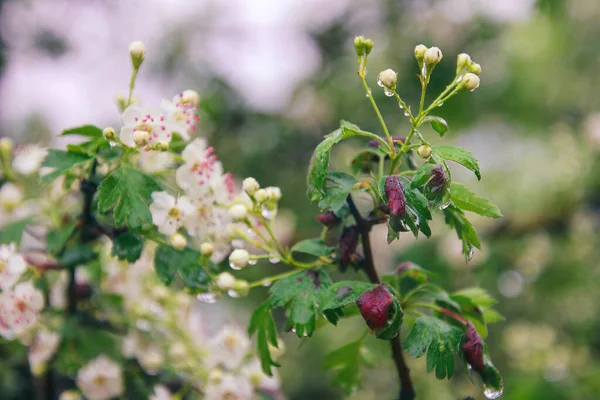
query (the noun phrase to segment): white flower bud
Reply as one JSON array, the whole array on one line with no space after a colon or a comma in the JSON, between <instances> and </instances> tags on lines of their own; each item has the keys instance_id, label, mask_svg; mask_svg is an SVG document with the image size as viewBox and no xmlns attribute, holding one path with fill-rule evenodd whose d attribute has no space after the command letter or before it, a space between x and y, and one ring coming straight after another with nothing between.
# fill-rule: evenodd
<instances>
[{"instance_id":1,"label":"white flower bud","mask_svg":"<svg viewBox=\"0 0 600 400\"><path fill-rule=\"evenodd\" d=\"M245 205L241 204L236 204L232 206L231 206L228 211L229 216L235 221L241 221L245 219L247 215L247 209Z\"/></svg>"},{"instance_id":2,"label":"white flower bud","mask_svg":"<svg viewBox=\"0 0 600 400\"><path fill-rule=\"evenodd\" d=\"M242 249L236 249L230 254L229 258L230 268L238 270L243 269L248 264L249 260L249 254L246 250Z\"/></svg>"},{"instance_id":3,"label":"white flower bud","mask_svg":"<svg viewBox=\"0 0 600 400\"><path fill-rule=\"evenodd\" d=\"M144 60L146 51L144 43L140 41L134 41L129 45L129 50L131 57L132 63L135 69L138 69Z\"/></svg>"},{"instance_id":4,"label":"white flower bud","mask_svg":"<svg viewBox=\"0 0 600 400\"><path fill-rule=\"evenodd\" d=\"M421 145L417 150L417 152L420 157L424 159L426 159L430 157L432 152L432 148L430 146L426 145Z\"/></svg>"},{"instance_id":5,"label":"white flower bud","mask_svg":"<svg viewBox=\"0 0 600 400\"><path fill-rule=\"evenodd\" d=\"M215 369L210 370L208 377L208 381L211 383L216 384L220 384L223 379L223 374L222 370L218 368L213 368Z\"/></svg>"},{"instance_id":6,"label":"white flower bud","mask_svg":"<svg viewBox=\"0 0 600 400\"><path fill-rule=\"evenodd\" d=\"M235 277L231 274L227 272L223 272L217 276L216 283L217 287L222 290L227 291L233 289L236 281Z\"/></svg>"},{"instance_id":7,"label":"white flower bud","mask_svg":"<svg viewBox=\"0 0 600 400\"><path fill-rule=\"evenodd\" d=\"M243 190L250 196L253 196L260 187L259 183L256 179L252 177L249 177L243 180L242 186Z\"/></svg>"},{"instance_id":8,"label":"white flower bud","mask_svg":"<svg viewBox=\"0 0 600 400\"><path fill-rule=\"evenodd\" d=\"M80 393L76 390L66 390L61 393L59 397L59 400L82 400L82 397Z\"/></svg>"},{"instance_id":9,"label":"white flower bud","mask_svg":"<svg viewBox=\"0 0 600 400\"><path fill-rule=\"evenodd\" d=\"M269 195L267 191L264 189L259 189L255 192L254 196L255 200L259 203L263 203L269 199Z\"/></svg>"},{"instance_id":10,"label":"white flower bud","mask_svg":"<svg viewBox=\"0 0 600 400\"><path fill-rule=\"evenodd\" d=\"M424 58L427 48L425 45L421 44L420 44L416 46L414 51L415 57L419 62L422 62Z\"/></svg>"},{"instance_id":11,"label":"white flower bud","mask_svg":"<svg viewBox=\"0 0 600 400\"><path fill-rule=\"evenodd\" d=\"M213 244L209 242L205 242L200 245L200 250L201 254L205 256L209 256L213 254L214 248Z\"/></svg>"},{"instance_id":12,"label":"white flower bud","mask_svg":"<svg viewBox=\"0 0 600 400\"><path fill-rule=\"evenodd\" d=\"M479 76L478 76L473 73L466 73L462 81L462 85L464 89L471 91L473 91L478 88L480 84L480 80Z\"/></svg>"},{"instance_id":13,"label":"white flower bud","mask_svg":"<svg viewBox=\"0 0 600 400\"><path fill-rule=\"evenodd\" d=\"M186 247L187 243L187 239L181 234L180 233L176 233L170 237L170 242L173 247L178 250L182 250Z\"/></svg>"},{"instance_id":14,"label":"white flower bud","mask_svg":"<svg viewBox=\"0 0 600 400\"><path fill-rule=\"evenodd\" d=\"M456 75L460 75L464 72L465 68L469 68L472 62L471 57L466 53L460 53L457 58L457 62Z\"/></svg>"},{"instance_id":15,"label":"white flower bud","mask_svg":"<svg viewBox=\"0 0 600 400\"><path fill-rule=\"evenodd\" d=\"M181 362L182 361L186 359L188 355L188 351L186 347L183 343L179 342L175 342L170 346L169 351L169 355L173 360Z\"/></svg>"},{"instance_id":16,"label":"white flower bud","mask_svg":"<svg viewBox=\"0 0 600 400\"><path fill-rule=\"evenodd\" d=\"M248 295L249 291L249 283L245 280L236 280L234 283L233 289L236 293L237 297L243 297Z\"/></svg>"},{"instance_id":17,"label":"white flower bud","mask_svg":"<svg viewBox=\"0 0 600 400\"><path fill-rule=\"evenodd\" d=\"M470 72L474 74L479 75L482 71L480 64L476 63L472 63L469 68L469 72Z\"/></svg>"},{"instance_id":18,"label":"white flower bud","mask_svg":"<svg viewBox=\"0 0 600 400\"><path fill-rule=\"evenodd\" d=\"M440 62L443 57L443 55L441 51L438 47L431 47L425 52L424 57L423 59L426 64L431 67L436 65Z\"/></svg>"},{"instance_id":19,"label":"white flower bud","mask_svg":"<svg viewBox=\"0 0 600 400\"><path fill-rule=\"evenodd\" d=\"M395 90L397 81L397 74L394 70L390 69L386 69L386 70L380 72L377 79L379 85L391 90Z\"/></svg>"},{"instance_id":20,"label":"white flower bud","mask_svg":"<svg viewBox=\"0 0 600 400\"><path fill-rule=\"evenodd\" d=\"M272 187L268 187L265 189L267 193L268 197L269 200L274 201L278 201L281 199L282 195L281 190L279 187L275 187L271 186Z\"/></svg>"},{"instance_id":21,"label":"white flower bud","mask_svg":"<svg viewBox=\"0 0 600 400\"><path fill-rule=\"evenodd\" d=\"M166 287L161 284L158 284L152 288L151 291L153 297L159 300L161 300L165 299L170 296L170 292L169 291Z\"/></svg>"},{"instance_id":22,"label":"white flower bud","mask_svg":"<svg viewBox=\"0 0 600 400\"><path fill-rule=\"evenodd\" d=\"M112 141L116 139L116 134L115 130L111 127L105 127L103 131L103 135L107 140Z\"/></svg>"},{"instance_id":23,"label":"white flower bud","mask_svg":"<svg viewBox=\"0 0 600 400\"><path fill-rule=\"evenodd\" d=\"M153 149L160 151L167 151L169 147L169 143L168 142L164 140L159 140L153 147Z\"/></svg>"},{"instance_id":24,"label":"white flower bud","mask_svg":"<svg viewBox=\"0 0 600 400\"><path fill-rule=\"evenodd\" d=\"M147 146L149 137L149 132L142 130L138 130L133 133L133 140L136 146L141 147Z\"/></svg>"},{"instance_id":25,"label":"white flower bud","mask_svg":"<svg viewBox=\"0 0 600 400\"><path fill-rule=\"evenodd\" d=\"M197 106L199 104L200 98L199 94L195 91L193 90L187 90L183 91L181 100L185 103L189 103L193 104Z\"/></svg>"}]
</instances>

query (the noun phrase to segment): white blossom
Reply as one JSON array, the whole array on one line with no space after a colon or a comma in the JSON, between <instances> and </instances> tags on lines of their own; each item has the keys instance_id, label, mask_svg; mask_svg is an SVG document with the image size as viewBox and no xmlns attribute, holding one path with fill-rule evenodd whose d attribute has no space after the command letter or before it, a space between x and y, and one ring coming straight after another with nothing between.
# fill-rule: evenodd
<instances>
[{"instance_id":1,"label":"white blossom","mask_svg":"<svg viewBox=\"0 0 600 400\"><path fill-rule=\"evenodd\" d=\"M9 245L0 245L0 288L5 291L14 285L25 271L28 265L22 255L16 252L16 245L12 243Z\"/></svg>"},{"instance_id":2,"label":"white blossom","mask_svg":"<svg viewBox=\"0 0 600 400\"><path fill-rule=\"evenodd\" d=\"M148 142L148 148L160 141L170 142L172 136L174 124L162 114L161 110L152 109L143 107L137 104L133 104L124 111L121 118L123 125L120 132L120 140L126 145L130 147L136 147L134 140L134 133L137 131L145 131L149 133Z\"/></svg>"},{"instance_id":3,"label":"white blossom","mask_svg":"<svg viewBox=\"0 0 600 400\"><path fill-rule=\"evenodd\" d=\"M44 305L44 299L41 291L35 288L31 282L27 281L18 284L11 290L3 293L0 302L0 318L7 327L16 335L21 334L36 323L40 312Z\"/></svg>"},{"instance_id":4,"label":"white blossom","mask_svg":"<svg viewBox=\"0 0 600 400\"><path fill-rule=\"evenodd\" d=\"M211 351L209 358L209 362L210 366L216 366L221 365L230 370L238 368L250 349L250 343L246 333L232 326L224 326L215 336L208 341L208 347Z\"/></svg>"},{"instance_id":5,"label":"white blossom","mask_svg":"<svg viewBox=\"0 0 600 400\"><path fill-rule=\"evenodd\" d=\"M187 191L190 190L205 192L214 186L223 173L222 165L217 159L213 147L207 147L207 142L203 139L196 139L188 144L182 152L182 156L185 163L176 170L176 181L179 187Z\"/></svg>"},{"instance_id":6,"label":"white blossom","mask_svg":"<svg viewBox=\"0 0 600 400\"><path fill-rule=\"evenodd\" d=\"M13 159L12 164L13 169L17 172L24 175L29 175L38 171L47 153L47 149L37 145L30 145L18 148Z\"/></svg>"},{"instance_id":7,"label":"white blossom","mask_svg":"<svg viewBox=\"0 0 600 400\"><path fill-rule=\"evenodd\" d=\"M148 173L157 173L165 171L172 167L174 164L174 160L173 155L167 152L159 151L148 150L146 151L141 151L139 156L138 163L141 170Z\"/></svg>"},{"instance_id":8,"label":"white blossom","mask_svg":"<svg viewBox=\"0 0 600 400\"><path fill-rule=\"evenodd\" d=\"M0 207L9 212L13 210L23 202L24 198L23 192L21 188L15 184L10 182L8 182L3 184L0 188Z\"/></svg>"},{"instance_id":9,"label":"white blossom","mask_svg":"<svg viewBox=\"0 0 600 400\"><path fill-rule=\"evenodd\" d=\"M175 131L180 134L184 140L190 140L190 134L195 131L195 127L198 121L198 116L197 116L199 96L195 91L187 90L173 97L172 101L164 100L161 103L161 107L168 117L177 124Z\"/></svg>"},{"instance_id":10,"label":"white blossom","mask_svg":"<svg viewBox=\"0 0 600 400\"><path fill-rule=\"evenodd\" d=\"M254 390L251 384L245 376L241 375L224 374L222 378L219 382L210 382L206 387L204 400L228 400L232 399L237 400L249 400L253 398Z\"/></svg>"},{"instance_id":11,"label":"white blossom","mask_svg":"<svg viewBox=\"0 0 600 400\"><path fill-rule=\"evenodd\" d=\"M152 198L153 202L150 206L150 210L152 214L153 224L158 227L159 232L169 236L175 234L178 229L183 226L187 226L189 234L193 235L196 233L190 227L195 219L196 213L196 209L187 197L183 196L176 198L163 191L164 192L156 192L152 193Z\"/></svg>"},{"instance_id":12,"label":"white blossom","mask_svg":"<svg viewBox=\"0 0 600 400\"><path fill-rule=\"evenodd\" d=\"M90 362L78 371L76 381L78 387L87 399L92 400L107 400L122 394L123 390L123 383L121 367L116 363L105 356L101 355Z\"/></svg>"},{"instance_id":13,"label":"white blossom","mask_svg":"<svg viewBox=\"0 0 600 400\"><path fill-rule=\"evenodd\" d=\"M250 382L253 386L259 389L267 391L275 391L279 390L280 386L280 379L276 370L273 371L273 376L269 376L265 374L262 370L260 361L254 356L243 368L242 366L241 372Z\"/></svg>"},{"instance_id":14,"label":"white blossom","mask_svg":"<svg viewBox=\"0 0 600 400\"><path fill-rule=\"evenodd\" d=\"M55 332L50 331L46 329L42 329L36 333L32 344L29 348L28 357L31 371L36 376L42 373L46 363L56 351L60 342L60 335Z\"/></svg>"},{"instance_id":15,"label":"white blossom","mask_svg":"<svg viewBox=\"0 0 600 400\"><path fill-rule=\"evenodd\" d=\"M167 387L163 385L155 385L153 388L153 392L151 396L150 395L149 400L170 400L171 398L171 394Z\"/></svg>"}]
</instances>

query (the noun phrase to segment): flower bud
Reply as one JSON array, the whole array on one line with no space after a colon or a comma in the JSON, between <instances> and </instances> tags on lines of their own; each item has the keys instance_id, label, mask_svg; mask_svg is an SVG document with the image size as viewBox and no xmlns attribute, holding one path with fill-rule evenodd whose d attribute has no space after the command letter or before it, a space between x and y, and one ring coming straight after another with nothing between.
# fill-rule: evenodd
<instances>
[{"instance_id":1,"label":"flower bud","mask_svg":"<svg viewBox=\"0 0 600 400\"><path fill-rule=\"evenodd\" d=\"M233 290L236 294L236 297L243 297L248 295L250 289L249 284L246 280L236 280L234 283Z\"/></svg>"},{"instance_id":2,"label":"flower bud","mask_svg":"<svg viewBox=\"0 0 600 400\"><path fill-rule=\"evenodd\" d=\"M250 196L253 196L260 187L259 183L256 179L252 177L249 177L243 180L242 186L243 190Z\"/></svg>"},{"instance_id":3,"label":"flower bud","mask_svg":"<svg viewBox=\"0 0 600 400\"><path fill-rule=\"evenodd\" d=\"M104 138L110 141L114 141L116 138L116 134L115 130L111 127L106 127L105 129L104 127L103 134Z\"/></svg>"},{"instance_id":4,"label":"flower bud","mask_svg":"<svg viewBox=\"0 0 600 400\"><path fill-rule=\"evenodd\" d=\"M473 91L478 88L480 84L480 80L479 76L478 76L473 73L467 73L463 78L462 83L462 87L467 90L472 91Z\"/></svg>"},{"instance_id":5,"label":"flower bud","mask_svg":"<svg viewBox=\"0 0 600 400\"><path fill-rule=\"evenodd\" d=\"M245 205L241 204L235 204L229 208L228 213L232 220L238 222L236 221L241 221L245 219L247 215L247 209Z\"/></svg>"},{"instance_id":6,"label":"flower bud","mask_svg":"<svg viewBox=\"0 0 600 400\"><path fill-rule=\"evenodd\" d=\"M438 47L431 47L425 52L424 57L423 59L427 66L432 67L436 65L440 62L443 57L443 55L441 51Z\"/></svg>"},{"instance_id":7,"label":"flower bud","mask_svg":"<svg viewBox=\"0 0 600 400\"><path fill-rule=\"evenodd\" d=\"M215 368L211 370L210 371L208 375L208 381L213 384L217 384L218 385L223 379L223 373L221 369L219 368Z\"/></svg>"},{"instance_id":8,"label":"flower bud","mask_svg":"<svg viewBox=\"0 0 600 400\"><path fill-rule=\"evenodd\" d=\"M479 75L482 71L480 64L476 63L472 63L469 68L469 72L470 72L474 74Z\"/></svg>"},{"instance_id":9,"label":"flower bud","mask_svg":"<svg viewBox=\"0 0 600 400\"><path fill-rule=\"evenodd\" d=\"M216 283L217 287L222 290L227 291L233 289L236 280L235 277L231 274L227 272L223 272L217 276Z\"/></svg>"},{"instance_id":10,"label":"flower bud","mask_svg":"<svg viewBox=\"0 0 600 400\"><path fill-rule=\"evenodd\" d=\"M184 344L180 342L175 342L170 345L169 350L169 355L172 360L176 362L181 362L185 360L188 356L188 350Z\"/></svg>"},{"instance_id":11,"label":"flower bud","mask_svg":"<svg viewBox=\"0 0 600 400\"><path fill-rule=\"evenodd\" d=\"M66 390L61 393L59 397L59 400L82 400L82 397L80 393L76 390Z\"/></svg>"},{"instance_id":12,"label":"flower bud","mask_svg":"<svg viewBox=\"0 0 600 400\"><path fill-rule=\"evenodd\" d=\"M428 47L424 46L426 45L420 44L416 46L414 51L415 57L420 64L423 60Z\"/></svg>"},{"instance_id":13,"label":"flower bud","mask_svg":"<svg viewBox=\"0 0 600 400\"><path fill-rule=\"evenodd\" d=\"M147 146L149 137L149 132L142 130L136 130L133 134L133 140L136 146L141 147Z\"/></svg>"},{"instance_id":14,"label":"flower bud","mask_svg":"<svg viewBox=\"0 0 600 400\"><path fill-rule=\"evenodd\" d=\"M130 44L129 49L130 54L133 66L135 69L139 68L144 60L145 56L145 52L146 52L144 43L140 41L135 41Z\"/></svg>"},{"instance_id":15,"label":"flower bud","mask_svg":"<svg viewBox=\"0 0 600 400\"><path fill-rule=\"evenodd\" d=\"M326 212L328 213L323 213L316 216L316 219L322 224L327 227L327 228L332 229L339 224L342 220L338 217L332 212Z\"/></svg>"},{"instance_id":16,"label":"flower bud","mask_svg":"<svg viewBox=\"0 0 600 400\"><path fill-rule=\"evenodd\" d=\"M468 322L464 343L462 347L463 355L470 366L477 372L481 372L485 369L483 346L483 341L472 323Z\"/></svg>"},{"instance_id":17,"label":"flower bud","mask_svg":"<svg viewBox=\"0 0 600 400\"><path fill-rule=\"evenodd\" d=\"M342 272L346 270L348 266L351 262L355 254L358 244L359 236L358 229L356 225L352 225L352 226L344 228L340 237L339 244L339 261Z\"/></svg>"},{"instance_id":18,"label":"flower bud","mask_svg":"<svg viewBox=\"0 0 600 400\"><path fill-rule=\"evenodd\" d=\"M417 150L418 155L422 158L425 159L429 158L430 157L432 152L432 148L428 145L421 145Z\"/></svg>"},{"instance_id":19,"label":"flower bud","mask_svg":"<svg viewBox=\"0 0 600 400\"><path fill-rule=\"evenodd\" d=\"M410 261L406 261L399 264L396 270L395 274L399 276L410 270L419 268L416 264Z\"/></svg>"},{"instance_id":20,"label":"flower bud","mask_svg":"<svg viewBox=\"0 0 600 400\"><path fill-rule=\"evenodd\" d=\"M278 187L274 187L270 186L272 187L268 187L265 189L267 193L269 201L275 201L275 202L280 200L282 196L281 189Z\"/></svg>"},{"instance_id":21,"label":"flower bud","mask_svg":"<svg viewBox=\"0 0 600 400\"><path fill-rule=\"evenodd\" d=\"M368 55L371 51L374 45L374 43L371 39L367 39L363 36L362 35L360 36L356 36L354 40L354 45L356 52L356 53L359 57Z\"/></svg>"},{"instance_id":22,"label":"flower bud","mask_svg":"<svg viewBox=\"0 0 600 400\"><path fill-rule=\"evenodd\" d=\"M391 215L400 216L400 217L404 216L406 204L406 200L403 189L403 184L401 178L397 176L387 176L385 184L385 190L386 196L388 200L388 205L390 208Z\"/></svg>"},{"instance_id":23,"label":"flower bud","mask_svg":"<svg viewBox=\"0 0 600 400\"><path fill-rule=\"evenodd\" d=\"M182 250L186 247L187 243L187 239L181 234L180 233L176 233L170 237L170 242L173 247L178 250Z\"/></svg>"},{"instance_id":24,"label":"flower bud","mask_svg":"<svg viewBox=\"0 0 600 400\"><path fill-rule=\"evenodd\" d=\"M465 68L470 68L468 67L472 64L471 57L466 53L460 53L457 58L457 62L456 75L460 75L464 72Z\"/></svg>"},{"instance_id":25,"label":"flower bud","mask_svg":"<svg viewBox=\"0 0 600 400\"><path fill-rule=\"evenodd\" d=\"M163 300L170 296L170 292L166 287L161 284L157 284L156 286L152 287L151 292L153 297L159 300Z\"/></svg>"},{"instance_id":26,"label":"flower bud","mask_svg":"<svg viewBox=\"0 0 600 400\"><path fill-rule=\"evenodd\" d=\"M386 88L390 90L395 90L397 81L397 74L394 70L390 69L386 69L386 70L380 72L378 76L377 81L379 85Z\"/></svg>"},{"instance_id":27,"label":"flower bud","mask_svg":"<svg viewBox=\"0 0 600 400\"><path fill-rule=\"evenodd\" d=\"M181 101L184 103L189 103L197 106L199 104L200 98L199 94L196 91L192 90L186 90L182 92Z\"/></svg>"},{"instance_id":28,"label":"flower bud","mask_svg":"<svg viewBox=\"0 0 600 400\"><path fill-rule=\"evenodd\" d=\"M214 247L212 243L208 242L205 242L200 245L200 251L202 255L207 256L211 256L214 250Z\"/></svg>"},{"instance_id":29,"label":"flower bud","mask_svg":"<svg viewBox=\"0 0 600 400\"><path fill-rule=\"evenodd\" d=\"M373 330L383 329L394 316L396 310L393 296L383 284L362 294L356 302L360 312L369 328Z\"/></svg>"},{"instance_id":30,"label":"flower bud","mask_svg":"<svg viewBox=\"0 0 600 400\"><path fill-rule=\"evenodd\" d=\"M169 144L168 142L164 140L159 140L153 147L153 149L160 151L167 151L169 148Z\"/></svg>"},{"instance_id":31,"label":"flower bud","mask_svg":"<svg viewBox=\"0 0 600 400\"><path fill-rule=\"evenodd\" d=\"M242 249L236 249L230 254L229 258L230 268L237 270L243 269L248 264L249 260L249 254L246 250Z\"/></svg>"},{"instance_id":32,"label":"flower bud","mask_svg":"<svg viewBox=\"0 0 600 400\"><path fill-rule=\"evenodd\" d=\"M261 203L263 203L269 199L269 195L267 191L264 189L259 189L255 192L254 196L255 200L260 204Z\"/></svg>"},{"instance_id":33,"label":"flower bud","mask_svg":"<svg viewBox=\"0 0 600 400\"><path fill-rule=\"evenodd\" d=\"M442 193L446 188L449 182L448 176L444 168L440 165L436 165L432 168L430 177L427 183L427 189L432 195L436 196Z\"/></svg>"}]
</instances>

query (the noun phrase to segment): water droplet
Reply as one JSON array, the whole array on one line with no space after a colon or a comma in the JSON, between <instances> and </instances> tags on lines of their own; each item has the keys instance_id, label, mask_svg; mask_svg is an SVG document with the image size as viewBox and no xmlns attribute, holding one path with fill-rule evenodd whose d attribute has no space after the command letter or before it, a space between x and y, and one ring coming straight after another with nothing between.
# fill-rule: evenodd
<instances>
[{"instance_id":1,"label":"water droplet","mask_svg":"<svg viewBox=\"0 0 600 400\"><path fill-rule=\"evenodd\" d=\"M210 304L216 303L219 299L221 294L217 293L203 293L197 295L197 299L202 302Z\"/></svg>"},{"instance_id":2,"label":"water droplet","mask_svg":"<svg viewBox=\"0 0 600 400\"><path fill-rule=\"evenodd\" d=\"M426 77L427 73L427 68L426 63L423 63L423 66L421 71L424 78Z\"/></svg>"},{"instance_id":3,"label":"water droplet","mask_svg":"<svg viewBox=\"0 0 600 400\"><path fill-rule=\"evenodd\" d=\"M384 87L383 83L379 78L378 76L377 80L377 84L381 87Z\"/></svg>"},{"instance_id":4,"label":"water droplet","mask_svg":"<svg viewBox=\"0 0 600 400\"><path fill-rule=\"evenodd\" d=\"M471 91L470 89L470 92L474 92L475 90L476 89L472 89Z\"/></svg>"},{"instance_id":5,"label":"water droplet","mask_svg":"<svg viewBox=\"0 0 600 400\"><path fill-rule=\"evenodd\" d=\"M503 393L503 386L497 387L499 388L488 387L484 385L483 388L484 388L483 392L487 399L496 399L500 397Z\"/></svg>"},{"instance_id":6,"label":"water droplet","mask_svg":"<svg viewBox=\"0 0 600 400\"><path fill-rule=\"evenodd\" d=\"M264 218L268 220L272 219L276 214L277 213L277 209L276 208L272 209L266 208L268 207L263 207L261 213Z\"/></svg>"},{"instance_id":7,"label":"water droplet","mask_svg":"<svg viewBox=\"0 0 600 400\"><path fill-rule=\"evenodd\" d=\"M456 82L461 82L463 78L463 75L460 75L456 80Z\"/></svg>"},{"instance_id":8,"label":"water droplet","mask_svg":"<svg viewBox=\"0 0 600 400\"><path fill-rule=\"evenodd\" d=\"M269 260L272 264L276 264L280 262L280 259L277 257L270 257Z\"/></svg>"},{"instance_id":9,"label":"water droplet","mask_svg":"<svg viewBox=\"0 0 600 400\"><path fill-rule=\"evenodd\" d=\"M273 282L269 280L265 280L267 281L263 282L262 286L264 287L268 287L272 285Z\"/></svg>"},{"instance_id":10,"label":"water droplet","mask_svg":"<svg viewBox=\"0 0 600 400\"><path fill-rule=\"evenodd\" d=\"M239 267L234 264L235 263L230 262L229 264L230 268L237 271L243 269Z\"/></svg>"},{"instance_id":11,"label":"water droplet","mask_svg":"<svg viewBox=\"0 0 600 400\"><path fill-rule=\"evenodd\" d=\"M248 264L251 265L255 265L259 262L258 261L257 259L252 259L252 258L248 260Z\"/></svg>"},{"instance_id":12,"label":"water droplet","mask_svg":"<svg viewBox=\"0 0 600 400\"><path fill-rule=\"evenodd\" d=\"M234 290L230 290L227 292L230 297L235 298L239 298L240 296L238 292Z\"/></svg>"},{"instance_id":13,"label":"water droplet","mask_svg":"<svg viewBox=\"0 0 600 400\"><path fill-rule=\"evenodd\" d=\"M372 91L370 88L368 92L366 95L367 98L371 97Z\"/></svg>"},{"instance_id":14,"label":"water droplet","mask_svg":"<svg viewBox=\"0 0 600 400\"><path fill-rule=\"evenodd\" d=\"M473 258L475 250L475 247L470 247L469 252L469 254L467 256L467 261L469 261Z\"/></svg>"},{"instance_id":15,"label":"water droplet","mask_svg":"<svg viewBox=\"0 0 600 400\"><path fill-rule=\"evenodd\" d=\"M384 94L389 97L391 97L395 94L387 88L384 88Z\"/></svg>"},{"instance_id":16,"label":"water droplet","mask_svg":"<svg viewBox=\"0 0 600 400\"><path fill-rule=\"evenodd\" d=\"M401 103L400 105L399 103L399 108L402 109L404 108Z\"/></svg>"},{"instance_id":17,"label":"water droplet","mask_svg":"<svg viewBox=\"0 0 600 400\"><path fill-rule=\"evenodd\" d=\"M442 101L438 106L438 107L442 107L444 103Z\"/></svg>"},{"instance_id":18,"label":"water droplet","mask_svg":"<svg viewBox=\"0 0 600 400\"><path fill-rule=\"evenodd\" d=\"M149 321L142 319L140 319L136 321L136 327L140 330L147 332L149 332L151 329L151 325Z\"/></svg>"},{"instance_id":19,"label":"water droplet","mask_svg":"<svg viewBox=\"0 0 600 400\"><path fill-rule=\"evenodd\" d=\"M404 115L408 117L409 115L409 113L408 112L404 112Z\"/></svg>"}]
</instances>

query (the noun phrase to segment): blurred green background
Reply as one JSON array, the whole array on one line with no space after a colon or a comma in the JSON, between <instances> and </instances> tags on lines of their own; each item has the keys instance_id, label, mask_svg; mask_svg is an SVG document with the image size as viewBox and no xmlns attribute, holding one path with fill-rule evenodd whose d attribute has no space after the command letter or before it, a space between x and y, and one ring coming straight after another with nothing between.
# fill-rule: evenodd
<instances>
[{"instance_id":1,"label":"blurred green background","mask_svg":"<svg viewBox=\"0 0 600 400\"><path fill-rule=\"evenodd\" d=\"M352 40L358 33L374 39L376 45L369 59L367 80L394 135L406 135L409 124L394 100L387 98L375 83L377 72L390 67L399 72L398 92L410 105L418 101L419 87L413 49L416 44L441 47L445 57L432 76L428 99L432 100L454 76L456 54L466 52L483 67L481 87L473 93L463 93L449 101L436 114L446 119L451 127L443 142L458 144L473 152L483 166L481 183L457 168L454 176L498 204L505 217L500 220L483 220L471 215L481 233L484 248L467 266L461 258L459 243L438 218L432 238L415 240L407 235L391 247L385 243L384 232L374 232L377 267L383 273L392 271L400 261L411 260L438 274L437 282L451 290L480 284L500 301L497 307L507 320L491 326L489 340L490 353L505 379L505 399L598 399L600 391L600 290L600 238L600 97L600 1L591 0L305 1L160 2L70 1L1 1L2 71L0 78L0 134L14 136L19 142L38 141L49 144L66 123L119 124L113 96L124 92L128 81L127 43L138 38L146 42L149 55L138 86L140 98L168 97L186 87L198 90L202 97L201 133L210 139L226 168L237 177L254 176L264 185L279 185L284 193L282 217L292 240L318 234L320 228L313 218L318 209L306 200L304 174L314 146L344 118L369 131L382 133L357 76ZM290 335L283 335L288 349L281 368L284 390L290 399L341 399L341 392L332 386L321 365L325 353L360 335L360 321L345 321L338 329L324 328L305 344ZM484 398L460 372L448 383L425 373L424 359L410 360L419 399ZM398 385L387 347L371 338L370 343L379 360L378 366L365 372L364 386L353 399L393 399ZM335 149L333 164L342 169L365 143L350 141ZM245 320L249 311L236 310L234 318ZM440 142L433 131L424 132L431 142ZM261 271L276 270L277 266L265 266Z\"/></svg>"}]
</instances>

